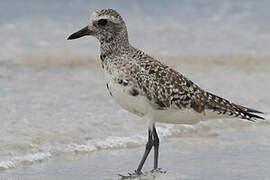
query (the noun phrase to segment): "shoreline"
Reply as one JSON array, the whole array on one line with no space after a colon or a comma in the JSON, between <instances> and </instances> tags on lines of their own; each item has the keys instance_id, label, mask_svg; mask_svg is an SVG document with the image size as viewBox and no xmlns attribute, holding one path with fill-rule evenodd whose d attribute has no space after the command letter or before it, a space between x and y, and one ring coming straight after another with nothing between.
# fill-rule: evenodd
<instances>
[{"instance_id":1,"label":"shoreline","mask_svg":"<svg viewBox=\"0 0 270 180\"><path fill-rule=\"evenodd\" d=\"M223 143L225 142L219 141L225 137L222 135L217 138L171 138L167 139L161 143L160 156L160 167L168 173L164 174L158 174L155 178L151 177L141 177L141 179L150 180L163 180L194 179L194 180L205 179L262 179L270 177L270 170L266 167L270 162L270 153L270 144L261 143L260 141L256 144L250 141L246 141L245 136L255 133L254 128L249 128L250 132L247 130L241 130L237 133L237 129L224 132L227 133L231 131L235 136L230 136L231 142ZM43 179L62 180L92 179L113 180L119 179L118 174L126 174L136 168L142 155L144 150L144 146L134 148L124 149L104 150L83 155L62 156L58 156L40 163L34 164L30 166L20 167L6 171L0 175L0 180L32 180L36 179L43 180ZM147 160L143 170L148 172L152 169L153 163L153 150ZM264 135L269 132L266 127L261 129Z\"/></svg>"}]
</instances>

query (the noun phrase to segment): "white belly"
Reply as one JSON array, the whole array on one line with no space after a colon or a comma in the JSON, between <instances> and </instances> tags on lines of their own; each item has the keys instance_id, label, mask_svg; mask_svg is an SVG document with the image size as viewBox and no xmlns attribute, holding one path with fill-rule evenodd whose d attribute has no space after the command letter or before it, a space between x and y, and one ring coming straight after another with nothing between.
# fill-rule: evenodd
<instances>
[{"instance_id":1,"label":"white belly","mask_svg":"<svg viewBox=\"0 0 270 180\"><path fill-rule=\"evenodd\" d=\"M139 116L143 116L147 114L148 109L146 108L149 108L149 104L147 103L147 99L144 97L139 95L137 96L133 96L130 94L130 90L133 87L120 85L117 81L113 80L112 77L107 75L106 82L107 80L108 87L111 94L116 101L120 106L126 110Z\"/></svg>"},{"instance_id":2,"label":"white belly","mask_svg":"<svg viewBox=\"0 0 270 180\"><path fill-rule=\"evenodd\" d=\"M132 96L129 91L133 87L120 85L116 80L112 78L112 76L105 73L108 86L110 92L119 105L123 108L130 112L142 117L145 116L150 119L154 122L166 123L181 124L195 124L201 121L211 119L220 118L221 116L213 112L208 111L199 113L191 109L175 109L175 108L163 110L158 110L151 106L149 102L146 97L140 95L136 96Z\"/></svg>"}]
</instances>

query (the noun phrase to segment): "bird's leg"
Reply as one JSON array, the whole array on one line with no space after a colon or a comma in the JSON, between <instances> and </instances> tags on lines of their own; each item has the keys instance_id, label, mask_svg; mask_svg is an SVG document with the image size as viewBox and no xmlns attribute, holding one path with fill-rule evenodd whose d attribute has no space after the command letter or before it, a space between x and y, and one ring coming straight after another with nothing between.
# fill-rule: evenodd
<instances>
[{"instance_id":1,"label":"bird's leg","mask_svg":"<svg viewBox=\"0 0 270 180\"><path fill-rule=\"evenodd\" d=\"M153 134L153 130L154 129L150 128L148 130L148 141L146 145L145 151L141 160L137 169L136 171L135 169L135 173L128 173L128 175L127 176L119 174L120 178L123 179L128 179L137 177L143 173L141 171L144 164L154 144Z\"/></svg>"},{"instance_id":2,"label":"bird's leg","mask_svg":"<svg viewBox=\"0 0 270 180\"><path fill-rule=\"evenodd\" d=\"M136 171L137 174L141 174L141 170L147 157L150 152L152 148L154 143L153 136L153 132L150 127L148 130L148 142L147 142L144 154Z\"/></svg>"},{"instance_id":3,"label":"bird's leg","mask_svg":"<svg viewBox=\"0 0 270 180\"><path fill-rule=\"evenodd\" d=\"M159 152L159 138L154 124L153 126L153 138L154 154L154 169L150 172L155 173L155 172L162 173L166 173L166 171L164 171L160 168L158 168L158 164Z\"/></svg>"},{"instance_id":4,"label":"bird's leg","mask_svg":"<svg viewBox=\"0 0 270 180\"><path fill-rule=\"evenodd\" d=\"M158 164L159 146L159 138L154 124L152 127L148 129L148 141L146 145L145 151L139 165L137 169L134 173L128 173L128 175L127 176L119 174L120 178L123 179L128 179L135 178L141 175L142 175L142 173L141 171L144 164L153 146L154 146L154 169L150 172L153 173L166 173L166 171L164 171L159 168L158 169Z\"/></svg>"},{"instance_id":5,"label":"bird's leg","mask_svg":"<svg viewBox=\"0 0 270 180\"><path fill-rule=\"evenodd\" d=\"M158 168L158 164L159 148L159 138L154 124L153 126L153 138L154 154L154 170Z\"/></svg>"}]
</instances>

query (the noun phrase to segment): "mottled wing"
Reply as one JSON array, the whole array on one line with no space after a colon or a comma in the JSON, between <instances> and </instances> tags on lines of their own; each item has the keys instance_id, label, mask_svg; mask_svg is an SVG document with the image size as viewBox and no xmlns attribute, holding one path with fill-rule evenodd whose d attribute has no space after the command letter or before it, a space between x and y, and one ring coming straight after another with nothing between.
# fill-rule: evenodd
<instances>
[{"instance_id":1,"label":"mottled wing","mask_svg":"<svg viewBox=\"0 0 270 180\"><path fill-rule=\"evenodd\" d=\"M253 113L261 113L261 112L238 105L234 104L227 100L210 93L203 90L191 81L178 72L171 68L157 61L149 56L145 55L144 57L139 58L144 59L138 63L139 71L137 67L137 72L135 75L136 80L141 91L147 98L150 101L154 108L162 110L170 108L186 109L192 109L200 114L206 110L210 110L219 114L224 114L237 117L244 119L250 120L252 121L256 119L265 119Z\"/></svg>"}]
</instances>

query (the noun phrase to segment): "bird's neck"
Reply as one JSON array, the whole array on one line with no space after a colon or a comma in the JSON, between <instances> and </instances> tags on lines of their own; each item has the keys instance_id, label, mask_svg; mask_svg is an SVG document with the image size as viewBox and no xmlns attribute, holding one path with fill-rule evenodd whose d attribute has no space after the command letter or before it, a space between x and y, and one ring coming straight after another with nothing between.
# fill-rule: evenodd
<instances>
[{"instance_id":1,"label":"bird's neck","mask_svg":"<svg viewBox=\"0 0 270 180\"><path fill-rule=\"evenodd\" d=\"M101 55L106 55L104 56L113 55L117 55L121 54L125 52L129 49L130 46L127 35L119 35L111 39L104 41L100 41L100 51Z\"/></svg>"}]
</instances>

